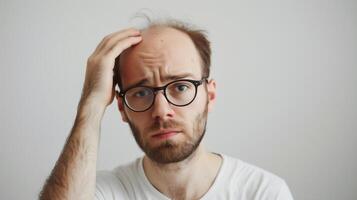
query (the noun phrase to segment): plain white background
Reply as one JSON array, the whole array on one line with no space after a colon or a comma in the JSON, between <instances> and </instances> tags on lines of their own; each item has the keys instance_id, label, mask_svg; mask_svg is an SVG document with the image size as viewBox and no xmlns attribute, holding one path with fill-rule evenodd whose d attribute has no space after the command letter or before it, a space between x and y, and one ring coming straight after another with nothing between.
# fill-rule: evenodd
<instances>
[{"instance_id":1,"label":"plain white background","mask_svg":"<svg viewBox=\"0 0 357 200\"><path fill-rule=\"evenodd\" d=\"M278 0L258 1L254 0L220 1L121 1L117 0L91 1L40 1L0 0L0 7L0 135L0 199L36 199L43 184L53 167L61 151L74 119L83 81L87 59L101 39L109 33L135 25L134 14L144 8L149 9L157 17L171 16L197 25L207 30L212 44L212 77L217 81L218 99L215 109L209 116L208 129L204 142L211 151L224 153L241 159L270 171L285 179L296 199L313 200L350 200L357 199L357 163L355 154L357 147L357 3L353 0ZM122 122L114 103L107 109L102 125L98 169L109 169L132 160L142 154L131 135L128 126Z\"/></svg>"}]
</instances>

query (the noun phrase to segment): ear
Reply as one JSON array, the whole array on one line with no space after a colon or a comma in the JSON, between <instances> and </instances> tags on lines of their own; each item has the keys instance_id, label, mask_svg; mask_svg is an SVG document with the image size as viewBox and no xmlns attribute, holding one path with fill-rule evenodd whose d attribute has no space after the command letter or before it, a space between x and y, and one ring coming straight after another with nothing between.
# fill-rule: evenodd
<instances>
[{"instance_id":1,"label":"ear","mask_svg":"<svg viewBox=\"0 0 357 200\"><path fill-rule=\"evenodd\" d=\"M216 84L215 80L212 79L207 82L208 101L208 112L211 112L215 103L216 99Z\"/></svg>"},{"instance_id":2,"label":"ear","mask_svg":"<svg viewBox=\"0 0 357 200\"><path fill-rule=\"evenodd\" d=\"M115 91L115 94L117 101L118 108L121 114L122 120L124 122L128 122L128 118L124 109L125 109L124 107L124 103L122 97L121 98L118 91Z\"/></svg>"}]
</instances>

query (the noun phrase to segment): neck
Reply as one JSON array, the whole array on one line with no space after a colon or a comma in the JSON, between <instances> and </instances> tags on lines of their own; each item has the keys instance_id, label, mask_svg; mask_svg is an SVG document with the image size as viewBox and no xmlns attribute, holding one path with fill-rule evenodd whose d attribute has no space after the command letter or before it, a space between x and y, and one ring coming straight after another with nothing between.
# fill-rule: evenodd
<instances>
[{"instance_id":1,"label":"neck","mask_svg":"<svg viewBox=\"0 0 357 200\"><path fill-rule=\"evenodd\" d=\"M222 158L215 154L207 152L201 145L189 157L182 161L176 163L162 164L152 161L146 155L144 158L143 165L145 173L151 184L158 190L165 195L173 199L198 199L204 195L209 189L213 183L217 175L222 162Z\"/></svg>"}]
</instances>

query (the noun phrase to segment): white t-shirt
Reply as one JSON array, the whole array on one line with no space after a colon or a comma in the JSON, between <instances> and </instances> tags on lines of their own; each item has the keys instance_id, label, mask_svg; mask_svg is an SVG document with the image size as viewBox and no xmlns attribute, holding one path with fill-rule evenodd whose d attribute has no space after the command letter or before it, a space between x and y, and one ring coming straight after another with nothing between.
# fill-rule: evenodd
<instances>
[{"instance_id":1,"label":"white t-shirt","mask_svg":"<svg viewBox=\"0 0 357 200\"><path fill-rule=\"evenodd\" d=\"M220 154L223 158L223 162L214 182L209 190L200 200L287 200L293 200L290 190L284 180L273 174L257 167L235 158ZM143 167L143 156L129 164L118 167L111 171L98 171L97 176L97 180L95 196L96 200L120 200L125 199L136 200L171 200L161 193L150 183L145 174Z\"/></svg>"}]
</instances>

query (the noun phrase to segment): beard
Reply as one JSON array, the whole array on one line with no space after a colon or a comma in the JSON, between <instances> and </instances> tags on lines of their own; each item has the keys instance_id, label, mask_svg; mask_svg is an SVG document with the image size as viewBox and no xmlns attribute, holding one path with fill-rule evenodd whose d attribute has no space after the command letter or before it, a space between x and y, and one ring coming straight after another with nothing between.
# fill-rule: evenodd
<instances>
[{"instance_id":1,"label":"beard","mask_svg":"<svg viewBox=\"0 0 357 200\"><path fill-rule=\"evenodd\" d=\"M179 162L184 160L194 153L197 148L201 142L203 138L206 131L207 118L208 108L208 103L207 103L203 112L196 115L196 116L192 122L192 128L191 132L184 134L184 141L175 142L174 140L167 139L158 145L154 146L150 145L147 141L145 141L143 136L145 133L140 132L138 127L133 123L129 120L128 122L137 144L141 149L151 160L161 164L165 164ZM148 132L153 132L157 131L161 128L167 129L168 128L179 128L184 127L182 122L173 121L171 120L167 121L163 121L155 120L153 124L149 128L143 129ZM182 133L185 133L185 130L182 130Z\"/></svg>"}]
</instances>

